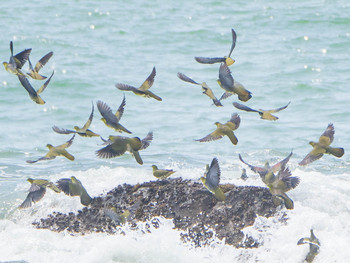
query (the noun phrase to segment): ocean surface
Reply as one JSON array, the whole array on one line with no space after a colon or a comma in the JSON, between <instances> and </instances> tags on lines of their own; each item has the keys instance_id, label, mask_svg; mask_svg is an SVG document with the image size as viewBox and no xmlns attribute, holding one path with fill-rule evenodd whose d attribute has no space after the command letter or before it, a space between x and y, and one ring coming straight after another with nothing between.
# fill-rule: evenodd
<instances>
[{"instance_id":1,"label":"ocean surface","mask_svg":"<svg viewBox=\"0 0 350 263\"><path fill-rule=\"evenodd\" d=\"M299 238L308 236L311 227L321 242L321 249L314 262L348 262L350 238L350 92L350 2L344 0L328 1L222 1L213 0L193 1L106 1L77 0L65 1L23 1L15 0L0 2L0 58L7 62L10 55L9 42L13 41L15 54L27 48L33 48L30 57L33 64L49 51L55 54L40 72L47 76L55 72L49 85L41 95L47 104L41 105L33 103L15 75L11 75L2 67L0 73L0 261L55 262L302 262L308 250L308 245L296 246ZM160 219L161 227L148 234L128 230L128 225L124 226L127 235L91 234L80 236L35 229L31 223L55 211L66 213L82 209L79 199L48 191L41 201L26 209L16 209L26 197L29 186L27 178L44 178L53 181L74 175L81 181L91 196L103 195L118 185L125 183L134 184L153 180L151 165L177 170L173 177L198 180L213 157L217 157L222 171L221 183L264 186L261 180L238 159L239 152L248 163L261 166L267 161L274 163L286 157L293 150L293 155L288 165L293 175L301 178L299 186L288 193L295 205L294 210L281 210L287 213L288 221L284 225L278 221L279 215L272 218L258 218L253 226L243 230L259 240L263 245L257 249L236 249L219 242L213 246L197 249L180 241L180 232L173 230L171 220ZM116 112L125 94L126 104L121 123L141 139L152 130L155 137L148 148L140 152L144 165L140 165L128 154L112 159L99 159L94 152L103 147L100 137L88 138L77 136L68 151L76 157L73 162L63 157L31 164L25 162L44 156L47 152L46 144L61 145L72 137L53 132L52 125L71 130L75 125L83 126L91 113L91 101L95 106L94 118L90 128L104 138L117 133L104 125L96 106L98 100L104 101ZM231 27L237 32L237 44L231 56L237 61L230 67L233 77L251 91L253 96L245 105L255 109L274 109L292 103L284 110L275 114L280 118L276 122L262 120L257 113L240 111L231 104L239 99L235 95L222 101L224 107L215 107L210 99L202 93L201 87L181 81L176 74L182 72L198 82L206 82L218 98L224 93L217 83L219 64L207 65L196 63L194 56L218 57L228 55L231 45ZM311 149L308 141L318 139L329 123L333 123L336 130L333 145L346 150L342 159L327 155L305 167L297 165ZM235 132L239 142L234 147L226 137L216 141L202 143L195 141L214 131L216 121L224 123L236 112L241 116L241 125ZM154 66L157 73L151 91L161 97L162 101L140 97L130 92L123 92L115 88L115 83L125 83L139 87L151 72ZM240 180L242 168L247 168L248 181ZM34 88L38 89L44 82L29 79ZM22 68L27 72L28 63Z\"/></svg>"}]
</instances>

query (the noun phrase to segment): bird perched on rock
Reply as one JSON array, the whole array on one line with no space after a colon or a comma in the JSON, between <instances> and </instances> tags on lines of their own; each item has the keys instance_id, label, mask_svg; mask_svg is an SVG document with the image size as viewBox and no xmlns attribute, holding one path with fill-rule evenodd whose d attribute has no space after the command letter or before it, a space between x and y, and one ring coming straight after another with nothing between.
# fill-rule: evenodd
<instances>
[{"instance_id":1,"label":"bird perched on rock","mask_svg":"<svg viewBox=\"0 0 350 263\"><path fill-rule=\"evenodd\" d=\"M176 172L170 169L157 169L159 168L155 165L152 165L153 173L154 176L160 179L165 179L167 178L174 173Z\"/></svg>"},{"instance_id":2,"label":"bird perched on rock","mask_svg":"<svg viewBox=\"0 0 350 263\"><path fill-rule=\"evenodd\" d=\"M321 158L325 153L333 155L339 158L343 156L344 154L344 149L339 147L340 148L335 148L330 146L330 145L333 141L335 132L334 127L332 123L330 123L327 128L324 132L320 137L318 142L316 142L310 141L309 143L313 148L311 152L306 155L304 159L300 162L299 161L299 165L306 165L312 162Z\"/></svg>"},{"instance_id":3,"label":"bird perched on rock","mask_svg":"<svg viewBox=\"0 0 350 263\"><path fill-rule=\"evenodd\" d=\"M273 178L274 174L281 170L284 166L285 167L293 153L291 152L286 158L281 161L277 163L272 166L270 166L269 162L266 162L264 167L260 167L251 165L244 161L240 154L239 155L239 159L245 164L254 172L259 174L263 182L266 184L270 183L270 178Z\"/></svg>"},{"instance_id":4,"label":"bird perched on rock","mask_svg":"<svg viewBox=\"0 0 350 263\"><path fill-rule=\"evenodd\" d=\"M68 134L75 133L83 137L87 137L100 136L100 135L95 133L89 129L93 119L94 107L93 102L92 104L92 111L89 117L89 118L82 128L78 127L79 126L74 126L74 130L63 129L56 126L53 126L52 129L56 132L60 134Z\"/></svg>"},{"instance_id":5,"label":"bird perched on rock","mask_svg":"<svg viewBox=\"0 0 350 263\"><path fill-rule=\"evenodd\" d=\"M45 65L52 56L53 54L53 52L49 52L49 53L42 57L36 64L34 68L33 67L31 63L29 56L28 59L30 72L26 74L34 79L38 80L42 80L47 78L47 77L40 75L39 72L42 67L45 66Z\"/></svg>"},{"instance_id":6,"label":"bird perched on rock","mask_svg":"<svg viewBox=\"0 0 350 263\"><path fill-rule=\"evenodd\" d=\"M36 160L28 160L25 162L30 163L34 163L38 161L45 160L50 160L54 159L58 156L63 156L72 161L75 159L74 156L67 152L66 148L70 147L72 145L75 134L74 134L72 138L70 140L63 144L58 146L54 146L50 144L47 144L46 146L49 150L49 151L45 156L40 158Z\"/></svg>"},{"instance_id":7,"label":"bird perched on rock","mask_svg":"<svg viewBox=\"0 0 350 263\"><path fill-rule=\"evenodd\" d=\"M153 69L151 73L148 77L139 88L136 88L127 84L124 84L118 83L114 86L120 90L127 91L131 91L135 94L141 96L149 98L153 98L159 101L162 101L162 99L158 96L153 93L149 90L153 84L156 73L156 70L154 66Z\"/></svg>"},{"instance_id":8,"label":"bird perched on rock","mask_svg":"<svg viewBox=\"0 0 350 263\"><path fill-rule=\"evenodd\" d=\"M219 139L226 135L227 136L228 136L231 142L235 145L239 142L237 138L233 132L234 130L238 129L238 128L240 124L240 119L239 115L237 113L233 114L232 114L231 118L227 123L223 124L219 122L214 122L217 127L215 131L204 137L195 141L206 142Z\"/></svg>"},{"instance_id":9,"label":"bird perched on rock","mask_svg":"<svg viewBox=\"0 0 350 263\"><path fill-rule=\"evenodd\" d=\"M80 200L82 205L87 206L91 203L92 199L87 192L80 180L73 176L70 177L72 178L62 178L57 181L58 188L62 190L66 195L73 196L80 196Z\"/></svg>"},{"instance_id":10,"label":"bird perched on rock","mask_svg":"<svg viewBox=\"0 0 350 263\"><path fill-rule=\"evenodd\" d=\"M25 75L21 70L23 66L26 62L28 59L32 49L26 49L19 53L14 56L13 55L13 43L12 40L10 43L10 47L11 55L9 59L9 62L3 62L3 64L5 68L8 72L12 74L25 76Z\"/></svg>"},{"instance_id":11,"label":"bird perched on rock","mask_svg":"<svg viewBox=\"0 0 350 263\"><path fill-rule=\"evenodd\" d=\"M97 106L99 111L102 116L101 120L109 127L113 129L118 132L125 132L131 134L131 132L119 123L120 120L123 114L126 103L125 96L124 97L121 104L115 114L113 114L111 108L105 103L101 101L97 101Z\"/></svg>"},{"instance_id":12,"label":"bird perched on rock","mask_svg":"<svg viewBox=\"0 0 350 263\"><path fill-rule=\"evenodd\" d=\"M220 175L221 173L219 165L217 158L213 158L213 159L210 165L206 165L206 170L203 177L199 178L203 184L209 191L213 193L216 198L220 201L225 201L226 197L224 193L221 189L219 185L220 179Z\"/></svg>"},{"instance_id":13,"label":"bird perched on rock","mask_svg":"<svg viewBox=\"0 0 350 263\"><path fill-rule=\"evenodd\" d=\"M235 84L235 82L231 74L231 72L226 63L221 63L219 71L219 78L217 81L220 87L225 90L225 92L220 99L220 101L227 98L233 94L237 94L238 95L238 99L245 102L249 100L252 96L250 91L246 90L243 85L239 83Z\"/></svg>"},{"instance_id":14,"label":"bird perched on rock","mask_svg":"<svg viewBox=\"0 0 350 263\"><path fill-rule=\"evenodd\" d=\"M128 210L126 210L122 213L118 213L116 208L114 207L112 207L112 208L104 210L104 214L110 218L116 225L121 225L126 223L126 221L130 214L130 211Z\"/></svg>"},{"instance_id":15,"label":"bird perched on rock","mask_svg":"<svg viewBox=\"0 0 350 263\"><path fill-rule=\"evenodd\" d=\"M42 199L46 192L46 188L50 188L51 189L57 193L61 193L60 189L51 182L45 179L36 179L28 178L27 181L32 184L28 191L29 192L26 198L23 203L18 207L21 208L27 208L32 206L32 203L36 203Z\"/></svg>"},{"instance_id":16,"label":"bird perched on rock","mask_svg":"<svg viewBox=\"0 0 350 263\"><path fill-rule=\"evenodd\" d=\"M231 28L232 34L232 43L230 51L228 55L229 56L219 57L210 58L206 57L195 57L195 60L200 63L205 64L210 64L224 62L229 66L233 64L236 61L230 57L234 48L235 48L236 42L236 37L237 39L236 33L233 28L232 30Z\"/></svg>"},{"instance_id":17,"label":"bird perched on rock","mask_svg":"<svg viewBox=\"0 0 350 263\"><path fill-rule=\"evenodd\" d=\"M150 144L153 138L153 132L149 132L145 138L141 140L139 137L134 137L130 138L122 136L109 136L108 140L104 140L104 144L108 145L101 149L96 151L96 155L100 158L111 158L123 155L127 151L129 151L139 164L143 164L139 151L147 148Z\"/></svg>"},{"instance_id":18,"label":"bird perched on rock","mask_svg":"<svg viewBox=\"0 0 350 263\"><path fill-rule=\"evenodd\" d=\"M309 251L305 259L306 262L313 262L314 259L317 254L319 253L321 244L319 240L315 235L313 231L313 229L311 229L310 232L310 237L305 237L298 240L297 245L307 244L308 242L309 246Z\"/></svg>"},{"instance_id":19,"label":"bird perched on rock","mask_svg":"<svg viewBox=\"0 0 350 263\"><path fill-rule=\"evenodd\" d=\"M233 102L234 107L235 107L238 109L249 112L257 112L261 117L261 119L272 120L276 120L279 118L271 114L272 113L278 112L286 108L287 108L290 103L290 102L286 105L282 107L276 109L268 110L258 109L260 110L255 110L249 107L239 103L235 102Z\"/></svg>"},{"instance_id":20,"label":"bird perched on rock","mask_svg":"<svg viewBox=\"0 0 350 263\"><path fill-rule=\"evenodd\" d=\"M48 85L51 79L54 74L54 70L51 75L40 88L36 91L34 89L27 78L23 75L18 75L18 78L22 85L27 91L31 99L38 104L45 104L45 101L38 95L41 94L43 92Z\"/></svg>"},{"instance_id":21,"label":"bird perched on rock","mask_svg":"<svg viewBox=\"0 0 350 263\"><path fill-rule=\"evenodd\" d=\"M194 84L199 85L201 86L203 90L203 94L207 95L207 96L213 100L214 105L219 106L223 106L220 101L216 98L213 92L208 86L206 83L207 82L202 82L201 84L197 82L196 82L184 74L180 73L177 74L177 75L181 80Z\"/></svg>"},{"instance_id":22,"label":"bird perched on rock","mask_svg":"<svg viewBox=\"0 0 350 263\"><path fill-rule=\"evenodd\" d=\"M278 199L282 199L287 209L292 209L294 208L294 204L292 200L287 196L286 192L297 187L300 181L299 177L292 176L291 172L288 167L283 166L278 172L276 176L272 173L268 173L266 176L267 186L269 189L270 193L274 196L273 200L275 204L275 205L279 205L280 203ZM268 175L271 178L267 178Z\"/></svg>"}]
</instances>

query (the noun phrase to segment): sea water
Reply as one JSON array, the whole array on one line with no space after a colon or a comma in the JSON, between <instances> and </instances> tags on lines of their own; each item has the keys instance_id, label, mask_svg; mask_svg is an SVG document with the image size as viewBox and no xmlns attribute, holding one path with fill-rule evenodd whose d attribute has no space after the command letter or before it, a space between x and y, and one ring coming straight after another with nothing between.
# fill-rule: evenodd
<instances>
[{"instance_id":1,"label":"sea water","mask_svg":"<svg viewBox=\"0 0 350 263\"><path fill-rule=\"evenodd\" d=\"M47 104L37 105L31 100L16 76L0 69L0 261L51 262L301 262L308 251L308 245L296 246L298 239L307 236L311 227L321 242L320 254L316 256L315 262L347 262L349 257L350 231L349 127L350 37L350 5L348 1L295 1L287 3L282 1L145 1L15 1L0 2L1 61L8 61L10 55L9 42L13 41L15 54L27 48L33 48L30 57L33 65L47 52L54 51L54 56L40 72L47 76L55 72L49 85L41 95ZM131 230L129 225L122 226L126 235L89 234L80 236L35 229L31 223L55 211L65 213L82 209L79 199L48 191L41 201L24 210L16 209L26 197L29 186L27 178L43 178L54 181L74 175L81 181L91 196L102 196L115 187L124 183L134 184L153 180L151 165L177 170L173 177L198 180L213 157L217 157L222 171L221 183L264 186L259 177L247 169L248 181L241 181L241 168L248 168L237 159L239 153L251 164L262 166L267 161L274 163L286 157L293 150L293 155L288 165L293 175L300 177L300 185L287 194L294 200L295 210L285 210L270 219L258 217L254 225L243 230L263 244L257 249L236 249L218 240L210 247L195 248L180 241L180 232L173 229L171 220L159 218L161 227L148 234ZM121 123L135 135L143 139L149 131L153 131L154 138L149 148L140 152L144 165L140 165L128 154L112 159L99 159L94 152L103 147L100 137L88 138L77 136L68 151L76 157L73 163L63 157L31 164L25 162L44 156L47 152L46 144L59 145L69 140L72 135L61 135L52 131L52 125L71 130L75 125L83 126L91 112L91 102L95 105L94 117L90 129L106 138L117 133L104 125L96 106L98 100L105 101L115 112L125 96L126 104ZM215 107L210 99L202 93L201 87L181 81L176 75L180 71L200 83L205 81L218 98L224 93L217 83L219 64L207 65L196 63L194 56L216 57L228 55L231 45L231 27L237 32L237 44L231 56L237 61L230 67L233 77L251 91L253 96L245 105L255 109L274 109L291 102L288 108L276 114L280 119L273 122L260 119L257 113L240 111L231 104L238 99L235 95L223 101L223 107ZM308 141L318 139L330 122L336 129L333 145L346 149L342 159L327 155L305 167L297 165L311 149ZM236 112L241 116L241 125L235 132L239 142L234 147L227 138L205 143L195 141L214 131L216 121L224 123ZM162 102L137 96L130 92L123 92L115 88L115 83L125 83L139 88L154 66L157 73L151 91L163 98ZM37 90L43 82L30 79L32 86ZM279 220L284 212L288 219L285 224ZM22 69L27 72L28 63Z\"/></svg>"}]
</instances>

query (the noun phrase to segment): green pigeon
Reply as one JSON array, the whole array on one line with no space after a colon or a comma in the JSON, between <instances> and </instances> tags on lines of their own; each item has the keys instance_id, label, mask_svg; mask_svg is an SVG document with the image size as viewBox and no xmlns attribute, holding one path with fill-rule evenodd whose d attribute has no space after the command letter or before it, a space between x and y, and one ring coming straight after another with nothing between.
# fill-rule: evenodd
<instances>
[{"instance_id":1,"label":"green pigeon","mask_svg":"<svg viewBox=\"0 0 350 263\"><path fill-rule=\"evenodd\" d=\"M235 84L235 82L231 74L231 72L227 65L225 63L221 63L219 71L219 78L217 81L220 87L225 90L225 92L219 100L225 99L232 95L232 94L236 94L238 95L238 99L245 102L249 100L252 96L250 91L246 90L243 85L239 83Z\"/></svg>"},{"instance_id":2,"label":"green pigeon","mask_svg":"<svg viewBox=\"0 0 350 263\"><path fill-rule=\"evenodd\" d=\"M232 114L231 118L227 123L223 124L219 122L214 122L217 127L215 131L204 137L200 139L199 139L195 141L206 142L221 139L224 135L228 136L233 145L237 145L238 141L238 140L233 131L237 129L239 129L238 128L240 124L240 119L239 115L237 113L233 114Z\"/></svg>"},{"instance_id":3,"label":"green pigeon","mask_svg":"<svg viewBox=\"0 0 350 263\"><path fill-rule=\"evenodd\" d=\"M45 104L45 101L38 95L41 94L43 92L48 85L51 79L54 74L54 72L52 72L51 76L47 79L43 85L36 91L35 90L32 86L27 78L23 75L18 75L18 78L23 87L26 89L31 99L38 104Z\"/></svg>"},{"instance_id":4,"label":"green pigeon","mask_svg":"<svg viewBox=\"0 0 350 263\"><path fill-rule=\"evenodd\" d=\"M206 188L212 193L213 193L217 200L221 201L225 201L226 197L224 193L221 189L219 185L220 179L220 173L221 175L219 164L217 158L213 158L213 159L210 165L206 165L206 170L203 177L200 178L201 181Z\"/></svg>"},{"instance_id":5,"label":"green pigeon","mask_svg":"<svg viewBox=\"0 0 350 263\"><path fill-rule=\"evenodd\" d=\"M248 177L246 173L246 169L244 167L242 170L241 179L245 181L246 179L247 181Z\"/></svg>"},{"instance_id":6,"label":"green pigeon","mask_svg":"<svg viewBox=\"0 0 350 263\"><path fill-rule=\"evenodd\" d=\"M229 56L219 57L210 58L206 57L195 57L195 60L200 63L205 64L210 64L224 62L229 66L233 64L234 64L235 60L230 57L234 48L235 48L236 42L236 37L237 39L236 33L233 28L232 30L231 28L232 34L232 43L230 51L228 55Z\"/></svg>"},{"instance_id":7,"label":"green pigeon","mask_svg":"<svg viewBox=\"0 0 350 263\"><path fill-rule=\"evenodd\" d=\"M220 101L216 98L213 92L208 86L206 83L207 82L202 82L201 84L193 80L184 74L182 73L177 73L178 78L179 78L184 81L187 82L194 84L199 85L202 87L203 93L213 100L214 105L219 106L223 106Z\"/></svg>"},{"instance_id":8,"label":"green pigeon","mask_svg":"<svg viewBox=\"0 0 350 263\"><path fill-rule=\"evenodd\" d=\"M80 180L73 176L70 177L72 178L62 178L57 181L58 188L62 190L66 195L73 196L80 196L80 200L82 205L87 206L91 203L92 199L89 195L86 190L83 186Z\"/></svg>"},{"instance_id":9,"label":"green pigeon","mask_svg":"<svg viewBox=\"0 0 350 263\"><path fill-rule=\"evenodd\" d=\"M158 96L153 93L149 90L153 84L156 73L156 70L154 66L153 69L151 73L148 77L139 88L136 88L127 84L124 84L118 83L114 86L120 90L125 91L131 91L135 94L141 96L149 98L153 98L159 101L162 101L162 99Z\"/></svg>"},{"instance_id":10,"label":"green pigeon","mask_svg":"<svg viewBox=\"0 0 350 263\"><path fill-rule=\"evenodd\" d=\"M36 179L28 178L27 181L32 184L28 191L29 192L26 198L23 203L18 207L21 208L27 208L32 206L32 203L35 203L41 200L45 194L46 193L46 189L47 187L51 189L57 193L61 193L60 189L51 182L45 179Z\"/></svg>"},{"instance_id":11,"label":"green pigeon","mask_svg":"<svg viewBox=\"0 0 350 263\"><path fill-rule=\"evenodd\" d=\"M116 208L114 207L112 207L112 208L104 210L104 214L110 218L116 225L120 225L125 224L127 219L130 215L130 211L128 210L126 210L122 213L118 213Z\"/></svg>"},{"instance_id":12,"label":"green pigeon","mask_svg":"<svg viewBox=\"0 0 350 263\"><path fill-rule=\"evenodd\" d=\"M129 151L136 161L141 165L143 164L139 151L147 148L150 144L153 138L153 132L149 132L145 138L141 140L139 137L133 137L131 138L123 136L109 136L108 140L104 140L104 144L108 145L95 152L99 158L112 158L123 155L127 151Z\"/></svg>"},{"instance_id":13,"label":"green pigeon","mask_svg":"<svg viewBox=\"0 0 350 263\"><path fill-rule=\"evenodd\" d=\"M33 67L29 58L28 59L30 72L26 74L29 76L34 79L38 80L42 80L47 78L47 77L40 75L39 72L42 67L45 66L45 65L52 56L53 54L53 52L49 52L49 53L42 57L36 64L34 68Z\"/></svg>"},{"instance_id":14,"label":"green pigeon","mask_svg":"<svg viewBox=\"0 0 350 263\"><path fill-rule=\"evenodd\" d=\"M292 209L294 208L294 204L292 200L286 195L286 192L297 187L300 182L300 178L298 177L290 176L292 175L288 167L283 166L280 170L279 170L277 175L272 174L274 173L270 173L266 176L271 175L266 181L268 181L267 185L271 194L274 196L273 203L277 204L281 203L276 199L282 199L282 200L285 205L287 209Z\"/></svg>"},{"instance_id":15,"label":"green pigeon","mask_svg":"<svg viewBox=\"0 0 350 263\"><path fill-rule=\"evenodd\" d=\"M93 119L94 107L93 102L92 104L92 111L89 117L89 118L82 128L78 127L79 126L74 126L74 130L63 129L56 126L53 126L52 129L56 132L60 134L68 134L75 133L83 137L87 137L100 136L100 135L95 133L89 129Z\"/></svg>"},{"instance_id":16,"label":"green pigeon","mask_svg":"<svg viewBox=\"0 0 350 263\"><path fill-rule=\"evenodd\" d=\"M335 132L334 127L332 123L330 123L327 128L324 132L320 137L318 142L316 142L310 141L309 144L313 147L312 151L307 154L304 159L298 164L302 166L306 165L312 162L321 158L325 153L333 155L339 158L343 156L344 154L344 149L342 148L335 148L330 146L330 145L333 141Z\"/></svg>"},{"instance_id":17,"label":"green pigeon","mask_svg":"<svg viewBox=\"0 0 350 263\"><path fill-rule=\"evenodd\" d=\"M152 165L153 173L154 176L160 179L165 179L167 178L174 173L176 172L170 169L157 169L159 168L155 165Z\"/></svg>"},{"instance_id":18,"label":"green pigeon","mask_svg":"<svg viewBox=\"0 0 350 263\"><path fill-rule=\"evenodd\" d=\"M291 152L286 158L281 161L277 163L272 166L270 166L269 162L266 162L264 167L260 167L251 165L244 161L241 155L239 153L239 159L245 164L254 172L259 174L263 182L266 184L270 183L270 180L274 180L273 179L276 173L282 169L284 167L285 167L293 153Z\"/></svg>"},{"instance_id":19,"label":"green pigeon","mask_svg":"<svg viewBox=\"0 0 350 263\"><path fill-rule=\"evenodd\" d=\"M25 76L25 75L21 70L23 66L26 62L28 59L32 49L26 49L19 53L14 56L13 55L13 43L12 40L10 43L10 47L11 55L9 59L9 62L3 62L3 64L5 68L8 72L12 74Z\"/></svg>"},{"instance_id":20,"label":"green pigeon","mask_svg":"<svg viewBox=\"0 0 350 263\"><path fill-rule=\"evenodd\" d=\"M257 112L261 117L261 119L272 120L274 121L278 119L278 117L271 114L272 113L278 112L286 108L287 108L290 103L290 102L286 105L276 109L268 110L258 109L260 110L255 110L249 107L239 103L235 102L233 102L234 107L235 107L238 109L249 112Z\"/></svg>"},{"instance_id":21,"label":"green pigeon","mask_svg":"<svg viewBox=\"0 0 350 263\"><path fill-rule=\"evenodd\" d=\"M116 113L114 115L112 112L111 108L105 103L101 101L97 101L97 106L99 111L102 116L101 120L109 127L113 129L118 132L125 132L131 134L131 132L122 125L119 122L123 114L126 103L125 96L124 96L123 100Z\"/></svg>"},{"instance_id":22,"label":"green pigeon","mask_svg":"<svg viewBox=\"0 0 350 263\"><path fill-rule=\"evenodd\" d=\"M314 234L313 229L311 229L310 232L310 237L305 237L298 240L297 245L307 244L308 242L309 246L309 251L305 259L306 262L313 262L314 259L318 253L319 253L321 244L319 240Z\"/></svg>"},{"instance_id":23,"label":"green pigeon","mask_svg":"<svg viewBox=\"0 0 350 263\"><path fill-rule=\"evenodd\" d=\"M70 140L63 144L58 146L53 146L50 144L48 144L46 145L49 150L49 152L43 157L38 158L40 159L34 160L28 160L25 162L30 163L36 163L37 161L46 160L50 160L54 159L58 156L63 156L72 161L75 159L71 154L67 152L66 148L70 147L72 145L75 134L74 134L72 138Z\"/></svg>"}]
</instances>

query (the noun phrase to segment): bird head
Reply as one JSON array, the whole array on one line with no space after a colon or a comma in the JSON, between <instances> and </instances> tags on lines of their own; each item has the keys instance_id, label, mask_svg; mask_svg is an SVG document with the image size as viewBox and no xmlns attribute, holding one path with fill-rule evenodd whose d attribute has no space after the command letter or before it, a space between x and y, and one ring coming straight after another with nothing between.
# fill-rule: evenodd
<instances>
[{"instance_id":1,"label":"bird head","mask_svg":"<svg viewBox=\"0 0 350 263\"><path fill-rule=\"evenodd\" d=\"M34 179L30 178L29 178L26 180L30 183L33 183Z\"/></svg>"},{"instance_id":2,"label":"bird head","mask_svg":"<svg viewBox=\"0 0 350 263\"><path fill-rule=\"evenodd\" d=\"M229 66L235 63L235 60L230 57L226 57L226 60L225 61L227 66Z\"/></svg>"},{"instance_id":3,"label":"bird head","mask_svg":"<svg viewBox=\"0 0 350 263\"><path fill-rule=\"evenodd\" d=\"M78 126L75 126L73 127L76 131L80 128Z\"/></svg>"},{"instance_id":4,"label":"bird head","mask_svg":"<svg viewBox=\"0 0 350 263\"><path fill-rule=\"evenodd\" d=\"M49 144L47 144L46 147L50 149L54 147L53 145Z\"/></svg>"},{"instance_id":5,"label":"bird head","mask_svg":"<svg viewBox=\"0 0 350 263\"><path fill-rule=\"evenodd\" d=\"M153 172L154 171L158 169L159 168L155 165L152 165Z\"/></svg>"},{"instance_id":6,"label":"bird head","mask_svg":"<svg viewBox=\"0 0 350 263\"><path fill-rule=\"evenodd\" d=\"M221 125L220 124L220 122L215 122L214 124L217 126Z\"/></svg>"},{"instance_id":7,"label":"bird head","mask_svg":"<svg viewBox=\"0 0 350 263\"><path fill-rule=\"evenodd\" d=\"M71 175L71 180L73 184L78 184L79 181L76 177L72 176Z\"/></svg>"},{"instance_id":8,"label":"bird head","mask_svg":"<svg viewBox=\"0 0 350 263\"><path fill-rule=\"evenodd\" d=\"M309 144L313 147L314 147L316 143L312 141L310 141Z\"/></svg>"}]
</instances>

